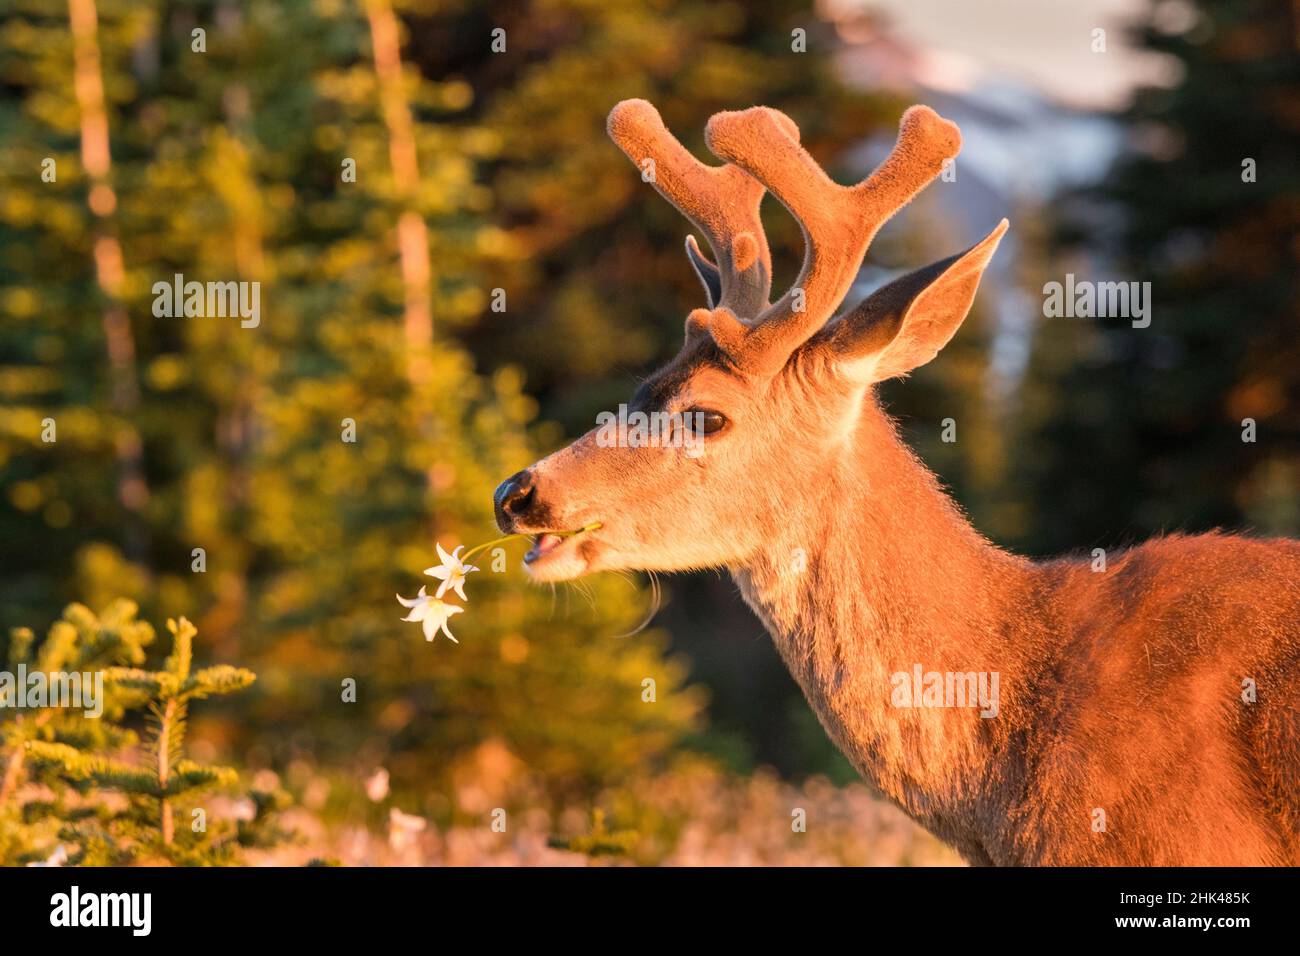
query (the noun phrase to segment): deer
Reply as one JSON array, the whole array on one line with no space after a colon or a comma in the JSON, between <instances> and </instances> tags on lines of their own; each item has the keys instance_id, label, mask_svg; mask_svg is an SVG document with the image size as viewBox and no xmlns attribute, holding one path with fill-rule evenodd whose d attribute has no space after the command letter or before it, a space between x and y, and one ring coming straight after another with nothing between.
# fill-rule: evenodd
<instances>
[{"instance_id":1,"label":"deer","mask_svg":"<svg viewBox=\"0 0 1300 956\"><path fill-rule=\"evenodd\" d=\"M1082 556L1030 561L986 540L903 440L875 388L934 359L966 317L1008 220L965 251L894 279L837 315L879 227L943 171L961 147L957 126L921 104L904 111L894 150L869 176L851 187L834 182L806 150L793 120L768 106L716 113L708 120L704 141L721 165L703 164L670 133L653 104L636 98L618 103L608 115L608 135L709 243L711 259L689 234L686 254L704 287L706 305L688 312L681 351L637 387L629 408L683 414L702 442L694 456L669 443L601 443L595 430L503 481L494 494L500 530L533 537L524 564L534 582L566 581L597 572L725 569L766 630L827 734L869 785L973 865L1103 866L1300 865L1300 541L1223 533L1167 534L1110 556L1103 571ZM795 284L772 303L770 251L759 212L769 192L799 224L806 250ZM964 706L945 675L996 677L997 707Z\"/></svg>"}]
</instances>

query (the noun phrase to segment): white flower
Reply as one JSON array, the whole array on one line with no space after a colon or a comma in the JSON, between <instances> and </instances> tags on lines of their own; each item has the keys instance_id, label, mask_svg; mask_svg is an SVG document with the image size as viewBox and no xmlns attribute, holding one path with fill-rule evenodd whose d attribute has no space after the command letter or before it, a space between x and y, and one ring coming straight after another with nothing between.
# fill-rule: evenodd
<instances>
[{"instance_id":1,"label":"white flower","mask_svg":"<svg viewBox=\"0 0 1300 956\"><path fill-rule=\"evenodd\" d=\"M458 546L451 554L447 554L440 544L435 543L441 561L441 565L426 569L424 573L442 581L436 592L435 597L440 599L450 587L463 600L467 600L463 589L467 573L480 570L476 567L463 564L458 555L464 546Z\"/></svg>"},{"instance_id":2,"label":"white flower","mask_svg":"<svg viewBox=\"0 0 1300 956\"><path fill-rule=\"evenodd\" d=\"M421 622L426 641L433 641L439 628L453 643L459 643L447 626L447 621L452 615L462 612L463 608L448 604L428 595L425 587L421 587L416 598L406 599L397 594L397 599L402 606L410 609L409 615L401 619L406 622Z\"/></svg>"}]
</instances>

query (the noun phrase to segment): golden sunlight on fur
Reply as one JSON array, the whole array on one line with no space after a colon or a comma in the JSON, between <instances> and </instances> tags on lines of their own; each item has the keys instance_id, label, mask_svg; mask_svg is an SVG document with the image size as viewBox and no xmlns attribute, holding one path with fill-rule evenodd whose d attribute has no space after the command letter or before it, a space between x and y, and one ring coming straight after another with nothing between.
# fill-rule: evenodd
<instances>
[{"instance_id":1,"label":"golden sunlight on fur","mask_svg":"<svg viewBox=\"0 0 1300 956\"><path fill-rule=\"evenodd\" d=\"M534 579L553 582L603 570L728 568L831 737L869 783L972 863L1000 865L1300 865L1300 542L1218 534L1165 537L1096 563L1071 558L1038 563L1002 551L980 535L907 446L877 401L873 385L928 363L959 329L1006 226L1005 220L971 249L893 281L836 318L877 229L937 175L961 146L957 127L921 105L905 112L895 152L863 182L846 188L831 181L801 145L794 122L768 107L715 115L707 125L707 143L724 166L702 165L667 131L653 105L634 99L613 108L608 132L639 168L653 159L655 187L706 236L712 261L690 240L687 252L705 288L708 306L691 312L681 352L640 387L630 406L644 412L706 412L713 426L697 456L671 445L605 446L594 431L503 483L496 496L502 530L540 535L600 523L599 531L569 537L528 563ZM765 189L787 208L803 228L807 255L794 287L770 303L771 257L757 212ZM953 686L973 678L1000 691L994 707L953 696Z\"/></svg>"}]
</instances>

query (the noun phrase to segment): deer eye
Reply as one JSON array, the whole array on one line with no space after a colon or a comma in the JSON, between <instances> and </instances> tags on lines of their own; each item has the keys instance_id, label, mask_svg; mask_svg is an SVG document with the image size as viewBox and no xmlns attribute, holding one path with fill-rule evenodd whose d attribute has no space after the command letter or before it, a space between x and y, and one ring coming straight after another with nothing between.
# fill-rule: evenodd
<instances>
[{"instance_id":1,"label":"deer eye","mask_svg":"<svg viewBox=\"0 0 1300 956\"><path fill-rule=\"evenodd\" d=\"M710 409L692 408L686 414L686 421L687 427L699 434L707 435L716 434L726 427L728 420L722 413Z\"/></svg>"}]
</instances>

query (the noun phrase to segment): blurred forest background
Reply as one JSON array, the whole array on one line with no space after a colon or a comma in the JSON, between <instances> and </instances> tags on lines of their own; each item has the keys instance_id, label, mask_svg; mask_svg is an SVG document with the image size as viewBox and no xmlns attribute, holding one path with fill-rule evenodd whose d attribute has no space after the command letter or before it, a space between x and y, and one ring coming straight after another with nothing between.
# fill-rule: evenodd
<instances>
[{"instance_id":1,"label":"blurred forest background","mask_svg":"<svg viewBox=\"0 0 1300 956\"><path fill-rule=\"evenodd\" d=\"M904 106L927 101L964 127L956 182L935 184L880 235L859 290L963 248L1007 214L1013 234L972 318L941 359L884 395L917 450L994 541L1036 555L1123 545L1166 530L1247 527L1261 533L1300 535L1300 24L1289 0L1139 0L1108 42L1161 58L1169 79L1105 106L1062 103L1032 85L975 81L891 32L888 4L566 0L532 2L3 0L0 48L0 625L44 632L72 600L100 611L127 597L150 622L185 615L197 624L196 657L250 667L257 683L193 716L188 747L290 793L305 846L298 855L354 862L553 862L606 854L639 862L928 863L956 858L869 795L833 749L726 575L677 577L650 629L620 640L648 611L648 589L613 575L552 594L511 571L474 576L457 646L425 643L392 598L413 592L437 542L473 545L495 536L490 497L497 481L589 427L679 346L683 316L702 296L680 250L686 225L604 136L604 115L620 98L647 97L699 157L710 113L765 102L795 117L809 150L843 181L860 178L893 138ZM1153 322L1042 318L1042 285L1065 277L1152 282ZM152 285L180 273L189 281L260 281L262 320L155 317ZM797 228L770 199L765 208L779 286L793 279L801 253ZM5 861L47 856L58 839L46 833ZM1089 154L1096 168L1065 178L1043 174ZM498 806L516 821L504 836L487 825ZM790 832L794 807L808 808L808 834ZM939 439L947 417L959 423L956 443Z\"/></svg>"}]
</instances>

